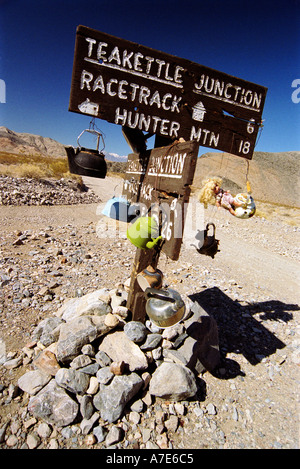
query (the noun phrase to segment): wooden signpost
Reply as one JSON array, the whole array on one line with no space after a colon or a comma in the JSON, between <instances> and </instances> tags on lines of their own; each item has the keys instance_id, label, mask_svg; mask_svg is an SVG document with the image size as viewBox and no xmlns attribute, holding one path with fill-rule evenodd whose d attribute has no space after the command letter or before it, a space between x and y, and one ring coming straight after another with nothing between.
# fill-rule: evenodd
<instances>
[{"instance_id":1,"label":"wooden signpost","mask_svg":"<svg viewBox=\"0 0 300 469\"><path fill-rule=\"evenodd\" d=\"M228 152L248 159L252 158L258 131L261 124L263 108L267 89L261 86L177 57L79 25L77 29L69 111L89 115L119 125L151 134L155 134L175 141L181 137L187 141L195 140L199 145Z\"/></svg>"},{"instance_id":2,"label":"wooden signpost","mask_svg":"<svg viewBox=\"0 0 300 469\"><path fill-rule=\"evenodd\" d=\"M252 158L258 131L261 125L262 115L267 89L261 86L162 52L82 26L77 27L69 111L91 116L122 126L123 134L133 151L128 157L128 163L122 192L130 202L143 204L145 213L154 205L159 206L162 244L150 249L137 248L131 275L130 291L127 306L132 313L132 320L145 321L145 297L136 280L137 274L150 265L156 269L161 250L172 260L178 260L182 241L186 208L195 171L199 145L223 151L248 159ZM146 139L152 135L156 135L154 150L146 150Z\"/></svg>"},{"instance_id":3,"label":"wooden signpost","mask_svg":"<svg viewBox=\"0 0 300 469\"><path fill-rule=\"evenodd\" d=\"M170 145L165 147L157 148L138 154L130 154L128 157L128 162L124 180L123 193L131 203L139 202L144 209L144 212L150 208L155 203L159 204L161 211L161 220L162 228L161 233L164 239L162 250L170 259L175 260L179 258L181 243L183 234L186 209L190 194L190 185L192 184L196 165L199 146L197 142L184 142Z\"/></svg>"},{"instance_id":4,"label":"wooden signpost","mask_svg":"<svg viewBox=\"0 0 300 469\"><path fill-rule=\"evenodd\" d=\"M133 319L144 322L145 314L145 300L144 295L136 279L138 273L150 265L155 269L158 263L160 252L164 252L170 259L175 260L179 258L182 241L187 206L190 194L190 185L192 184L197 160L199 146L197 142L178 142L167 146L158 148L137 154L129 154L128 159L127 170L125 174L123 193L131 203L139 202L144 211L141 215L147 215L152 216L152 211L148 212L153 207L154 213L158 205L162 239L162 245L156 248L144 250L137 248L134 264L132 269L129 296L127 306L132 313Z\"/></svg>"}]
</instances>

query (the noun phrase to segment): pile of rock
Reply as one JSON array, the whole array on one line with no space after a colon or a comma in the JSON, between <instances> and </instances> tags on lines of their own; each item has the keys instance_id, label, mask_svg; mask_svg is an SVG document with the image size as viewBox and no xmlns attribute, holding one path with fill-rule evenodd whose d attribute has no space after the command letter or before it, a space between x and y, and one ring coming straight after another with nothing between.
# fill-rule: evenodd
<instances>
[{"instance_id":1,"label":"pile of rock","mask_svg":"<svg viewBox=\"0 0 300 469\"><path fill-rule=\"evenodd\" d=\"M101 199L97 196L85 186L74 179L65 178L57 179L48 179L18 178L7 176L0 176L1 191L0 198L0 205L12 205L16 206L27 205L71 205L83 203L99 203Z\"/></svg>"},{"instance_id":2,"label":"pile of rock","mask_svg":"<svg viewBox=\"0 0 300 469\"><path fill-rule=\"evenodd\" d=\"M23 357L19 363L24 363L24 353L30 369L18 379L18 386L28 397L28 411L36 421L40 419L49 426L63 429L79 423L82 433L93 439L92 443L101 442L107 437L107 425L121 420L127 407L140 409L151 406L155 397L176 402L195 398L198 387L197 377L202 371L215 369L219 361L218 333L216 323L197 303L187 302L186 315L180 323L170 328L160 329L147 320L145 324L131 320L126 304L127 293L122 287L113 290L100 289L79 298L72 298L60 307L55 316L42 320L34 330L32 342L22 350ZM2 360L3 365L8 369L17 366L18 357L11 360ZM122 428L113 424L114 431L121 432ZM116 441L122 439L120 434Z\"/></svg>"}]
</instances>

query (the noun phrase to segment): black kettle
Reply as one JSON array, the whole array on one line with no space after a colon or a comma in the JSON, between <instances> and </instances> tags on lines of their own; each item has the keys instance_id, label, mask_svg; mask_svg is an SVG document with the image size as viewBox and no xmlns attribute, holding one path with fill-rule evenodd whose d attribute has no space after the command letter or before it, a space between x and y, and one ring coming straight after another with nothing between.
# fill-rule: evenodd
<instances>
[{"instance_id":1,"label":"black kettle","mask_svg":"<svg viewBox=\"0 0 300 469\"><path fill-rule=\"evenodd\" d=\"M214 224L215 223L208 223L204 232L204 240L201 246L197 248L195 245L197 251L201 254L209 256L213 258L219 250L218 248L219 246L219 242L220 241L215 238L215 232L216 228ZM209 235L209 229L210 225L212 228L212 235ZM200 232L201 235L203 232Z\"/></svg>"},{"instance_id":2,"label":"black kettle","mask_svg":"<svg viewBox=\"0 0 300 469\"><path fill-rule=\"evenodd\" d=\"M80 175L84 176L88 176L98 178L105 178L107 171L107 165L105 160L105 156L103 152L99 150L100 137L103 140L102 134L96 130L86 129L79 135L77 140L78 146L75 150L72 146L65 147L67 153L68 159L69 169L71 173ZM97 146L95 150L91 149L87 149L80 146L79 141L80 138L84 132L88 132L97 135Z\"/></svg>"}]
</instances>

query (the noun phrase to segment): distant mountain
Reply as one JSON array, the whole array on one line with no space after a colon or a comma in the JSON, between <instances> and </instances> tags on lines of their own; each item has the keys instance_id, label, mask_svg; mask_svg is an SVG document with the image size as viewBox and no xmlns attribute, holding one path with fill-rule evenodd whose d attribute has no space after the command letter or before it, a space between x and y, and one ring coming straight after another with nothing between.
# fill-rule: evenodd
<instances>
[{"instance_id":1,"label":"distant mountain","mask_svg":"<svg viewBox=\"0 0 300 469\"><path fill-rule=\"evenodd\" d=\"M0 129L0 151L16 154L39 155L39 154L58 158L61 157L66 157L66 153L64 145L50 138L26 133L19 133L2 126Z\"/></svg>"},{"instance_id":2,"label":"distant mountain","mask_svg":"<svg viewBox=\"0 0 300 469\"><path fill-rule=\"evenodd\" d=\"M105 157L108 161L117 162L127 162L128 156L121 156L115 153L109 153L105 151L104 150Z\"/></svg>"},{"instance_id":3,"label":"distant mountain","mask_svg":"<svg viewBox=\"0 0 300 469\"><path fill-rule=\"evenodd\" d=\"M14 154L41 155L50 156L56 158L65 158L66 156L65 146L51 138L25 133L19 133L2 126L0 129L0 151ZM127 162L127 156L121 156L115 153L104 152L106 159L113 162Z\"/></svg>"},{"instance_id":4,"label":"distant mountain","mask_svg":"<svg viewBox=\"0 0 300 469\"><path fill-rule=\"evenodd\" d=\"M193 184L193 188L197 191L201 186L202 181L208 177L217 176L223 178L223 187L229 189L233 194L246 191L246 182L247 172L253 196L256 200L295 207L300 207L300 176L299 171L300 151L290 151L288 152L254 152L252 160L247 160L237 156L226 153L217 153L209 152L204 154L198 159Z\"/></svg>"}]
</instances>

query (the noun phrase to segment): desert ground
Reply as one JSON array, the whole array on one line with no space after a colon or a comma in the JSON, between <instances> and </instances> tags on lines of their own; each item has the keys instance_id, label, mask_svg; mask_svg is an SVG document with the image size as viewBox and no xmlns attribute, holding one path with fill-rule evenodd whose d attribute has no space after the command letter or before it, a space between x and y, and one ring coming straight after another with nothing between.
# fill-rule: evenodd
<instances>
[{"instance_id":1,"label":"desert ground","mask_svg":"<svg viewBox=\"0 0 300 469\"><path fill-rule=\"evenodd\" d=\"M218 373L203 373L203 396L199 402L185 403L186 409L180 430L170 437L170 447L189 449L227 449L299 449L299 373L300 356L299 285L299 233L300 210L296 208L275 207L262 202L258 207L260 215L247 220L237 219L224 210L217 210L215 206L200 210L194 194L190 200L190 210L186 224L190 231L185 233L179 261L172 261L162 254L158 265L164 274L165 285L175 289L184 296L198 301L217 322L222 360ZM126 238L126 227L121 224L115 225L100 213L106 201L121 190L120 178L108 177L103 180L84 178L85 184L102 200L98 203L44 206L0 206L1 226L1 280L0 338L8 353L13 357L30 341L32 332L40 320L52 315L66 299L87 293L102 287L111 288L129 278L136 250ZM7 421L19 424L18 438L21 442L22 397L13 398L6 393L10 383L16 384L18 377L24 372L23 367L8 370L0 365L0 383L3 388L0 404L0 430ZM209 221L216 224L216 237L219 241L219 251L213 258L199 254L192 242L193 235L204 228ZM125 440L143 448L142 431L147 422L145 415L135 428L129 428ZM75 442L57 435L58 447L84 447L80 437ZM170 403L163 403L160 408L170 413ZM15 241L23 236L22 243ZM155 404L151 411L155 415Z\"/></svg>"}]
</instances>

